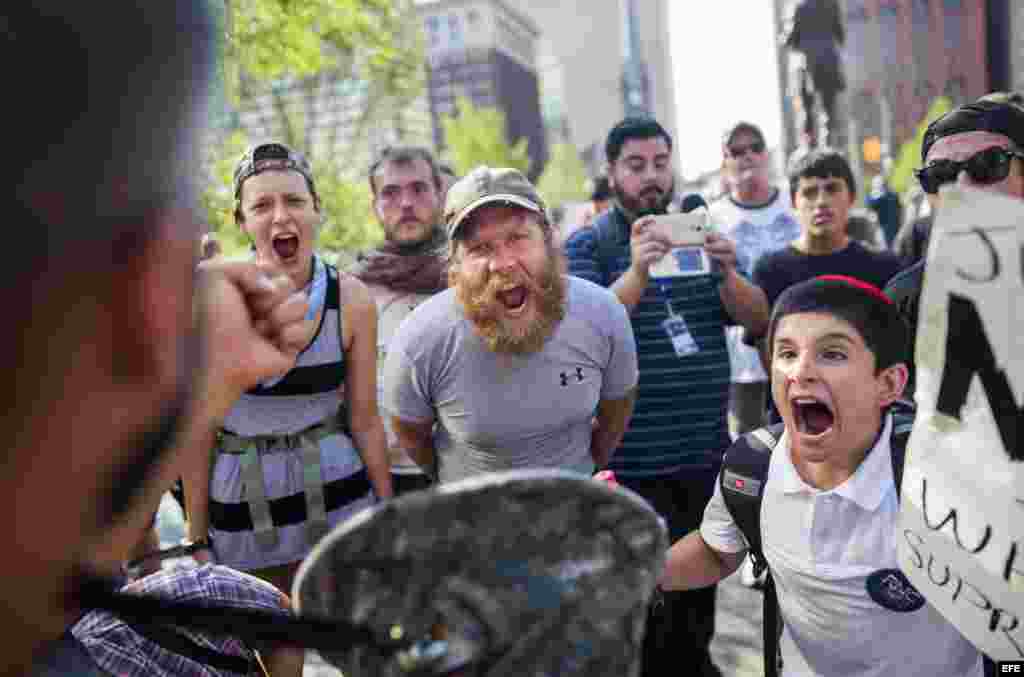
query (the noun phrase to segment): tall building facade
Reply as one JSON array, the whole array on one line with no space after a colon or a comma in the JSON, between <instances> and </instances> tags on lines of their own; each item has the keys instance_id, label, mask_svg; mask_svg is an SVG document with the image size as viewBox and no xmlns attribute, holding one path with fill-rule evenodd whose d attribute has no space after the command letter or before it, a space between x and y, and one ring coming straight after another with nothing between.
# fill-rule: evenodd
<instances>
[{"instance_id":1,"label":"tall building facade","mask_svg":"<svg viewBox=\"0 0 1024 677\"><path fill-rule=\"evenodd\" d=\"M1006 70L998 73L1004 78L999 82L993 84L997 87L1011 89L1018 92L1024 92L1024 4L1016 0L996 0L997 11L990 19L990 32L994 32L1002 38L1000 46L1005 48ZM998 21L998 27L991 25Z\"/></svg>"},{"instance_id":2,"label":"tall building facade","mask_svg":"<svg viewBox=\"0 0 1024 677\"><path fill-rule=\"evenodd\" d=\"M846 116L850 122L850 148L856 152L855 163L877 164L874 148L879 158L893 157L903 143L912 137L932 102L939 96L946 96L957 104L990 92L989 8L987 0L841 0L846 33L843 63L847 86L843 99ZM793 10L794 0L776 0L780 14L787 15ZM791 99L783 108L787 118L792 118L793 108ZM790 137L787 141L792 152L797 139ZM792 129L792 120L787 119L785 127Z\"/></svg>"},{"instance_id":3,"label":"tall building facade","mask_svg":"<svg viewBox=\"0 0 1024 677\"><path fill-rule=\"evenodd\" d=\"M603 144L609 129L626 115L627 88L626 77L628 64L634 78L631 82L647 83L629 91L643 91L637 104L655 117L676 138L676 112L673 68L670 54L668 0L518 0L515 6L539 28L543 60L540 66L545 119L557 138L573 142L593 174L600 171L604 162ZM626 19L631 8L632 33Z\"/></svg>"},{"instance_id":4,"label":"tall building facade","mask_svg":"<svg viewBox=\"0 0 1024 677\"><path fill-rule=\"evenodd\" d=\"M496 108L505 113L509 143L526 137L531 164L529 174L534 180L540 174L549 154L541 112L539 82L537 68L537 43L540 33L534 21L502 0L424 0L417 5L426 35L427 63L427 88L435 146L444 149L445 143L440 117L454 113L457 96L467 96L476 105Z\"/></svg>"}]
</instances>

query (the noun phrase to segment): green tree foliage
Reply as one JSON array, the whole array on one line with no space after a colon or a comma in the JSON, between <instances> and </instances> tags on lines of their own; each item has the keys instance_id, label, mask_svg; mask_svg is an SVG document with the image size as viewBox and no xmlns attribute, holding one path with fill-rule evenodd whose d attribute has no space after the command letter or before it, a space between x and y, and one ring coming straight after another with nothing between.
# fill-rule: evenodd
<instances>
[{"instance_id":1,"label":"green tree foliage","mask_svg":"<svg viewBox=\"0 0 1024 677\"><path fill-rule=\"evenodd\" d=\"M368 248L382 241L385 236L373 213L371 192L367 181L347 179L330 162L316 162L313 166L321 199L324 219L318 237L318 247L325 252L357 252Z\"/></svg>"},{"instance_id":2,"label":"green tree foliage","mask_svg":"<svg viewBox=\"0 0 1024 677\"><path fill-rule=\"evenodd\" d=\"M397 89L416 88L417 74L422 73L422 59L408 22L415 8L410 0L210 0L223 3L225 36L225 77L229 89L233 89L242 73L258 80L270 80L285 77L302 78L341 67L344 71L356 60L363 70L360 76L371 81L387 81Z\"/></svg>"},{"instance_id":3,"label":"green tree foliage","mask_svg":"<svg viewBox=\"0 0 1024 677\"><path fill-rule=\"evenodd\" d=\"M232 189L232 181L235 164L245 150L247 143L245 136L240 132L235 132L224 139L211 153L207 184L200 198L200 204L205 212L208 229L220 240L224 254L229 257L239 256L247 251L249 244L248 239L234 220L233 214L235 205Z\"/></svg>"},{"instance_id":4,"label":"green tree foliage","mask_svg":"<svg viewBox=\"0 0 1024 677\"><path fill-rule=\"evenodd\" d=\"M272 113L280 124L280 140L305 153L310 160L322 204L323 220L316 246L327 252L355 251L371 246L384 237L373 216L368 185L359 175L365 167L344 166L344 162L359 162L350 156L314 147L305 131L315 123L313 107L304 108L294 102L312 101L315 90L325 82L351 81L362 89L360 107L350 130L356 139L364 135L366 125L373 124L383 111L400 111L424 90L423 43L412 0L209 0L219 13L223 28L223 68L212 99L213 119L222 125L211 137L205 171L208 185L201 199L211 231L216 233L228 255L243 255L249 248L248 238L234 222L231 180L235 164L250 141L240 129L229 133L223 126L230 123L229 107L248 97L269 94ZM288 93L297 87L302 91L297 97ZM324 147L335 148L333 138Z\"/></svg>"},{"instance_id":5,"label":"green tree foliage","mask_svg":"<svg viewBox=\"0 0 1024 677\"><path fill-rule=\"evenodd\" d=\"M450 160L457 175L464 175L475 167L482 164L494 167L513 167L525 173L529 169L528 140L523 138L509 144L505 116L499 109L475 106L467 97L459 97L456 104L457 116L441 116L441 122Z\"/></svg>"},{"instance_id":6,"label":"green tree foliage","mask_svg":"<svg viewBox=\"0 0 1024 677\"><path fill-rule=\"evenodd\" d=\"M948 98L943 96L935 99L930 106L925 117L918 126L915 135L901 146L889 178L889 187L898 194L904 194L912 184L914 169L919 167L921 163L921 152L924 134L929 124L942 115L952 109L952 101Z\"/></svg>"},{"instance_id":7,"label":"green tree foliage","mask_svg":"<svg viewBox=\"0 0 1024 677\"><path fill-rule=\"evenodd\" d=\"M588 178L585 167L574 145L567 143L558 143L552 148L551 155L538 182L538 189L550 208L557 208L567 203L584 201L588 198L587 187Z\"/></svg>"}]
</instances>

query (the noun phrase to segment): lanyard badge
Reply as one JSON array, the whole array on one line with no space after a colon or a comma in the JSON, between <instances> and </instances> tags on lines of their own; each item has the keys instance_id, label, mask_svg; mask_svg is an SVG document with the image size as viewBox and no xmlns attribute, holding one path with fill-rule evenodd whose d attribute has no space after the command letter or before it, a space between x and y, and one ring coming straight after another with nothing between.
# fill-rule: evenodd
<instances>
[{"instance_id":1,"label":"lanyard badge","mask_svg":"<svg viewBox=\"0 0 1024 677\"><path fill-rule=\"evenodd\" d=\"M665 304L668 316L661 324L664 331L671 342L678 357L686 357L699 352L700 348L691 333L683 316L675 312L667 288L662 285L658 285Z\"/></svg>"}]
</instances>

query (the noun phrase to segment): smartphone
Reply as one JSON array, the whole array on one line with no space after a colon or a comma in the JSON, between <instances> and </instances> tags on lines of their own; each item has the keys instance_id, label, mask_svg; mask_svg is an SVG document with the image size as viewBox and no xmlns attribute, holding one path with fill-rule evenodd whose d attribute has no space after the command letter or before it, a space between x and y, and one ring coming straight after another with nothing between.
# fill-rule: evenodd
<instances>
[{"instance_id":1,"label":"smartphone","mask_svg":"<svg viewBox=\"0 0 1024 677\"><path fill-rule=\"evenodd\" d=\"M707 215L705 210L696 210L691 212L670 214L656 217L651 225L658 233L671 242L673 247L700 247L704 245L707 235L710 231L707 221Z\"/></svg>"},{"instance_id":2,"label":"smartphone","mask_svg":"<svg viewBox=\"0 0 1024 677\"><path fill-rule=\"evenodd\" d=\"M650 269L650 275L656 278L690 276L711 273L711 262L703 248L710 230L706 210L696 210L692 212L671 214L656 217L652 225L664 237L672 243L673 248L661 259L653 264Z\"/></svg>"}]
</instances>

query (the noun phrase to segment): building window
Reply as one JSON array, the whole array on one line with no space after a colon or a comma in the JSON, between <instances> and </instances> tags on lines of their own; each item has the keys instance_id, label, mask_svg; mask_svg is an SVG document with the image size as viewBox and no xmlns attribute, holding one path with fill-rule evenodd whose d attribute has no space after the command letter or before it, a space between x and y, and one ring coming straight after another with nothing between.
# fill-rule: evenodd
<instances>
[{"instance_id":1,"label":"building window","mask_svg":"<svg viewBox=\"0 0 1024 677\"><path fill-rule=\"evenodd\" d=\"M848 21L867 22L867 11L863 0L851 0L847 5L846 17Z\"/></svg>"},{"instance_id":2,"label":"building window","mask_svg":"<svg viewBox=\"0 0 1024 677\"><path fill-rule=\"evenodd\" d=\"M881 46L883 63L896 65L902 63L900 47L908 36L902 35L902 23L899 9L892 0L882 2L879 8L879 18L881 38Z\"/></svg>"},{"instance_id":3,"label":"building window","mask_svg":"<svg viewBox=\"0 0 1024 677\"><path fill-rule=\"evenodd\" d=\"M943 5L943 15L945 46L946 50L951 51L959 50L964 41L964 37L963 33L965 29L964 13L962 0L944 0Z\"/></svg>"},{"instance_id":4,"label":"building window","mask_svg":"<svg viewBox=\"0 0 1024 677\"><path fill-rule=\"evenodd\" d=\"M463 43L460 18L458 14L453 13L448 15L448 30L449 34L448 47L455 48L459 48L463 46Z\"/></svg>"},{"instance_id":5,"label":"building window","mask_svg":"<svg viewBox=\"0 0 1024 677\"><path fill-rule=\"evenodd\" d=\"M435 16L431 16L426 19L425 24L428 38L428 42L431 47L437 47L440 43L440 24L439 17Z\"/></svg>"}]
</instances>

